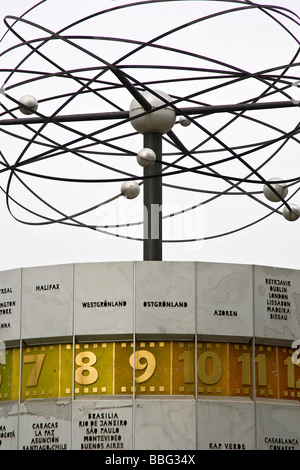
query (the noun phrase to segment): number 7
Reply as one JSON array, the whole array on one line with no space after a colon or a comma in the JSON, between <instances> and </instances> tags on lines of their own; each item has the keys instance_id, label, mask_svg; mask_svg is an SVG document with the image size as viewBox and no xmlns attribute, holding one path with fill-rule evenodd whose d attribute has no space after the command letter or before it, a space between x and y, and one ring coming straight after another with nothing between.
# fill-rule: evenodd
<instances>
[{"instance_id":1,"label":"number 7","mask_svg":"<svg viewBox=\"0 0 300 470\"><path fill-rule=\"evenodd\" d=\"M26 387L33 387L37 386L41 371L46 354L38 354L36 355L30 355L24 356L24 364L34 363L34 365L29 378L27 382Z\"/></svg>"}]
</instances>

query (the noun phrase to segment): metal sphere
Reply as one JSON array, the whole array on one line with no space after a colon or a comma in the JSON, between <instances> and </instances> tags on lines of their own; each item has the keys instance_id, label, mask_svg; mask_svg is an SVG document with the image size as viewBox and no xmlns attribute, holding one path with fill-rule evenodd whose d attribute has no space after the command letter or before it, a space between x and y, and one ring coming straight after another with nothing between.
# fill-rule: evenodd
<instances>
[{"instance_id":1,"label":"metal sphere","mask_svg":"<svg viewBox=\"0 0 300 470\"><path fill-rule=\"evenodd\" d=\"M154 112L152 111L138 118L135 117L145 112L145 111L135 98L131 103L130 107L129 116L132 120L131 123L135 130L141 134L154 133L164 134L170 131L175 123L176 118L176 114L173 108L166 106ZM160 107L172 101L171 97L164 92L155 90L156 93L164 99L161 99L150 92L146 91L142 93L145 99L151 104L152 108Z\"/></svg>"},{"instance_id":2,"label":"metal sphere","mask_svg":"<svg viewBox=\"0 0 300 470\"><path fill-rule=\"evenodd\" d=\"M127 181L123 183L121 187L121 191L122 195L128 199L133 199L137 197L139 195L140 191L140 186L134 181Z\"/></svg>"},{"instance_id":3,"label":"metal sphere","mask_svg":"<svg viewBox=\"0 0 300 470\"><path fill-rule=\"evenodd\" d=\"M179 121L180 124L184 127L186 127L190 125L191 123L191 121L187 118L184 116L180 116Z\"/></svg>"},{"instance_id":4,"label":"metal sphere","mask_svg":"<svg viewBox=\"0 0 300 470\"><path fill-rule=\"evenodd\" d=\"M153 165L156 160L156 155L154 151L152 149L148 148L144 148L140 150L137 155L137 162L143 167L148 167Z\"/></svg>"},{"instance_id":5,"label":"metal sphere","mask_svg":"<svg viewBox=\"0 0 300 470\"><path fill-rule=\"evenodd\" d=\"M276 183L280 181L280 178L270 178L272 179L268 180L270 184L271 183L273 182L275 183L270 186L276 190L278 194L280 194L282 198L286 197L288 193L288 189L285 185L281 183ZM273 202L278 202L281 200L277 195L277 194L273 192L271 188L266 185L264 185L263 190L265 197L269 200Z\"/></svg>"},{"instance_id":6,"label":"metal sphere","mask_svg":"<svg viewBox=\"0 0 300 470\"><path fill-rule=\"evenodd\" d=\"M21 97L19 101L22 104L27 107L20 106L20 110L23 114L28 115L30 115L34 113L38 108L38 102L34 96L30 95L25 95Z\"/></svg>"},{"instance_id":7,"label":"metal sphere","mask_svg":"<svg viewBox=\"0 0 300 470\"><path fill-rule=\"evenodd\" d=\"M289 208L285 206L283 210L283 215L286 220L291 221L296 221L300 216L300 208L298 205L294 204L290 204L290 206L291 210L287 209Z\"/></svg>"}]
</instances>

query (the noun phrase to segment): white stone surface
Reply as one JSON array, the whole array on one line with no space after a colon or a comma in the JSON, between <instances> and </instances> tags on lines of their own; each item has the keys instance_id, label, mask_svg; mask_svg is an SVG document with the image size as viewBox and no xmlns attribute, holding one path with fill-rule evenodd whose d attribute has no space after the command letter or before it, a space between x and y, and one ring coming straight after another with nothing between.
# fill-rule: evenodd
<instances>
[{"instance_id":1,"label":"white stone surface","mask_svg":"<svg viewBox=\"0 0 300 470\"><path fill-rule=\"evenodd\" d=\"M224 400L216 399L198 399L198 450L251 450L255 449L255 413L254 404L251 400L244 399L224 398Z\"/></svg>"},{"instance_id":2,"label":"white stone surface","mask_svg":"<svg viewBox=\"0 0 300 470\"><path fill-rule=\"evenodd\" d=\"M151 449L160 450L181 450L196 449L196 423L195 418L196 414L195 401L186 399L177 400L173 399L150 400L146 399L135 399L135 450L147 450Z\"/></svg>"},{"instance_id":3,"label":"white stone surface","mask_svg":"<svg viewBox=\"0 0 300 470\"><path fill-rule=\"evenodd\" d=\"M191 335L195 334L195 263L191 262L136 262L136 334L172 334Z\"/></svg>"},{"instance_id":4,"label":"white stone surface","mask_svg":"<svg viewBox=\"0 0 300 470\"><path fill-rule=\"evenodd\" d=\"M21 269L14 269L16 270L11 270L0 272L0 340L4 341L10 345L14 345L18 343L20 338L20 321L21 299Z\"/></svg>"},{"instance_id":5,"label":"white stone surface","mask_svg":"<svg viewBox=\"0 0 300 470\"><path fill-rule=\"evenodd\" d=\"M257 443L257 450L300 450L300 406L299 402L286 402L272 401L256 402Z\"/></svg>"},{"instance_id":6,"label":"white stone surface","mask_svg":"<svg viewBox=\"0 0 300 470\"><path fill-rule=\"evenodd\" d=\"M71 337L73 333L73 265L56 265L51 266L28 268L23 269L22 298L22 338L29 343L31 341L42 341L47 338L47 342L53 341L53 336L57 339L66 339Z\"/></svg>"},{"instance_id":7,"label":"white stone surface","mask_svg":"<svg viewBox=\"0 0 300 470\"><path fill-rule=\"evenodd\" d=\"M300 338L300 271L288 269L260 266L254 266L254 301L255 335L257 340L267 343L273 340L280 344Z\"/></svg>"},{"instance_id":8,"label":"white stone surface","mask_svg":"<svg viewBox=\"0 0 300 470\"><path fill-rule=\"evenodd\" d=\"M91 336L128 335L133 335L134 291L134 265L130 262L122 263L97 263L79 264L75 265L75 319L76 335L79 337Z\"/></svg>"},{"instance_id":9,"label":"white stone surface","mask_svg":"<svg viewBox=\"0 0 300 470\"><path fill-rule=\"evenodd\" d=\"M252 293L253 283L252 277L253 271L252 266L229 264L203 263L197 263L197 332L200 336L221 337L233 340L247 340L253 336L253 297Z\"/></svg>"},{"instance_id":10,"label":"white stone surface","mask_svg":"<svg viewBox=\"0 0 300 470\"><path fill-rule=\"evenodd\" d=\"M18 403L1 403L0 406L0 450L17 450L18 434Z\"/></svg>"},{"instance_id":11,"label":"white stone surface","mask_svg":"<svg viewBox=\"0 0 300 470\"><path fill-rule=\"evenodd\" d=\"M73 428L73 450L88 450L119 451L132 449L132 434L133 430L132 423L132 400L88 400L79 399L74 401Z\"/></svg>"},{"instance_id":12,"label":"white stone surface","mask_svg":"<svg viewBox=\"0 0 300 470\"><path fill-rule=\"evenodd\" d=\"M52 401L42 400L40 401L28 401L20 404L19 429L19 450L67 450L71 449L71 401Z\"/></svg>"}]
</instances>

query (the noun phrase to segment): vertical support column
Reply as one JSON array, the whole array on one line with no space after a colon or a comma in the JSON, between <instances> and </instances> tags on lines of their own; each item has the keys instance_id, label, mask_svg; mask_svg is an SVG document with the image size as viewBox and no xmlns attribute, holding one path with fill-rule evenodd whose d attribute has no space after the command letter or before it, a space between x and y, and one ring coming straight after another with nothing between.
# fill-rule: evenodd
<instances>
[{"instance_id":1,"label":"vertical support column","mask_svg":"<svg viewBox=\"0 0 300 470\"><path fill-rule=\"evenodd\" d=\"M144 147L152 149L155 152L157 160L152 166L144 168L144 176L148 177L144 181L144 261L162 261L162 179L161 175L162 169L162 165L160 162L162 158L162 135L157 133L149 133L144 135Z\"/></svg>"}]
</instances>

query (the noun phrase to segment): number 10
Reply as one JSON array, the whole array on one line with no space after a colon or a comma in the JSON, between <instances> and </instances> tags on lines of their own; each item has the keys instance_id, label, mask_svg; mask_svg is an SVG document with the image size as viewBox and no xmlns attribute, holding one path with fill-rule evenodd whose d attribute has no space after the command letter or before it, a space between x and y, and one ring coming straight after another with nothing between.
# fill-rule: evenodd
<instances>
[{"instance_id":1,"label":"number 10","mask_svg":"<svg viewBox=\"0 0 300 470\"><path fill-rule=\"evenodd\" d=\"M208 351L201 354L198 360L197 365L197 373L198 377L204 384L211 385L218 383L221 378L223 373L223 369L221 360L219 355L212 351ZM195 378L194 371L194 351L185 351L180 355L179 360L184 362L184 379L185 383L194 383ZM211 375L207 373L207 360L211 360L213 364L213 371Z\"/></svg>"}]
</instances>

